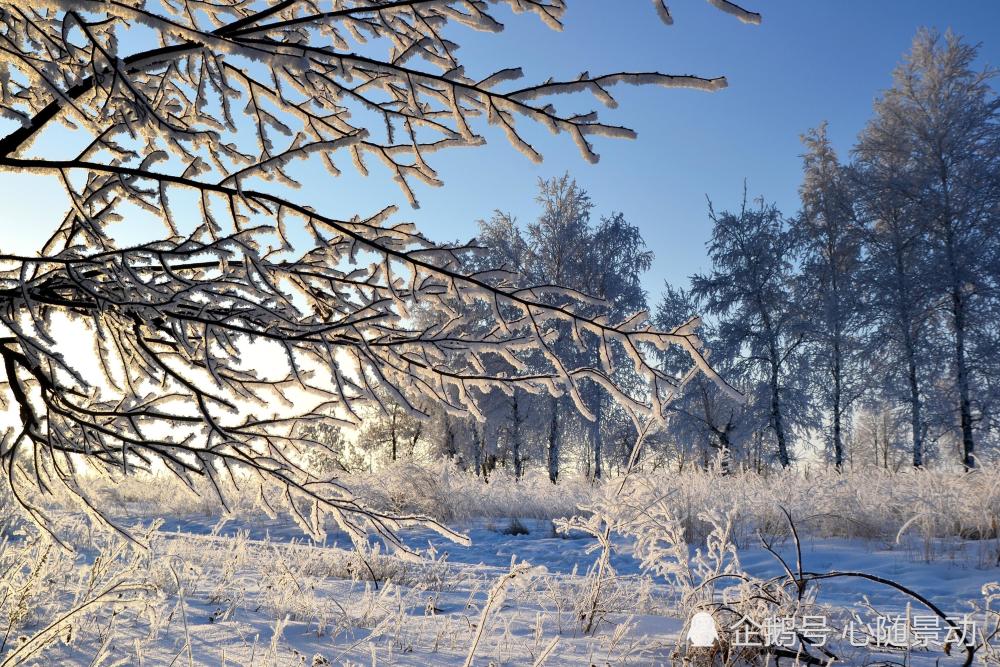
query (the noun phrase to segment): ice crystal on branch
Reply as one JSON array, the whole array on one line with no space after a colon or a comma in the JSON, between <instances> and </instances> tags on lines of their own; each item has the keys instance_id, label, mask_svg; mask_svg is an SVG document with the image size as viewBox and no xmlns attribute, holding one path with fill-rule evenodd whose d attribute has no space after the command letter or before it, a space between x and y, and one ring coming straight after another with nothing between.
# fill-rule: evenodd
<instances>
[{"instance_id":1,"label":"ice crystal on branch","mask_svg":"<svg viewBox=\"0 0 1000 667\"><path fill-rule=\"evenodd\" d=\"M522 86L516 66L479 78L468 75L445 31L450 24L493 33L503 28L491 5L532 13L557 30L569 3L559 0L456 0L215 2L51 0L38 3L0 2L0 114L14 122L0 142L2 172L43 174L60 178L71 206L37 255L0 254L0 354L17 426L4 436L2 456L15 489L65 487L77 493L74 467L82 460L99 469L164 468L182 477L207 476L217 485L246 482L247 471L282 487L301 523L318 534L322 512L332 513L348 533L390 532L403 520L364 509L334 480L316 480L301 465L303 440L292 435L297 418L323 419L346 426L360 422L363 408L386 397L418 415L430 401L448 411L480 413L476 403L492 390L569 394L587 415L577 387L583 378L602 385L630 411L656 416L682 380L655 368L650 351L678 344L713 378L690 330L654 331L641 314L611 322L590 299L568 290L527 288L498 273L469 270L469 249L433 244L410 226L391 222L392 208L342 220L297 202L289 192L298 185L289 166L318 159L334 177L352 166L363 175L381 163L415 206L414 184L441 185L429 158L444 147L481 145L483 122L501 127L513 146L535 160L541 156L520 131L520 121L532 121L573 139L587 160L597 160L589 136L632 137L631 130L601 121L593 111L565 111L552 98L585 92L612 109L617 83L717 90L725 79L623 72ZM647 383L640 394L615 385L610 354L592 366L573 366L552 340L564 332L578 345L614 349ZM140 242L123 242L115 225L158 220L164 233ZM43 136L73 137L65 154L38 153L35 141ZM91 341L96 363L83 363L66 339ZM711 3L745 20L752 15L724 1Z\"/></svg>"}]
</instances>

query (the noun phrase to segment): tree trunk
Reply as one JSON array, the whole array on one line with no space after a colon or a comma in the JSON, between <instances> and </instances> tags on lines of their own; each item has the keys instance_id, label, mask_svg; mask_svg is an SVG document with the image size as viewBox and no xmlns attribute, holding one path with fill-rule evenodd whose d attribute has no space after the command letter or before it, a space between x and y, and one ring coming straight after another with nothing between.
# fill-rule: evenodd
<instances>
[{"instance_id":1,"label":"tree trunk","mask_svg":"<svg viewBox=\"0 0 1000 667\"><path fill-rule=\"evenodd\" d=\"M903 335L904 353L906 357L908 376L911 431L913 468L923 467L922 412L915 341L912 330L913 318L910 307L903 246L898 237L894 239L893 252L895 256L896 290L897 303L901 306L898 311L899 326Z\"/></svg>"},{"instance_id":2,"label":"tree trunk","mask_svg":"<svg viewBox=\"0 0 1000 667\"><path fill-rule=\"evenodd\" d=\"M549 478L554 485L557 481L559 472L559 442L558 423L559 419L558 402L558 398L552 397L550 402L551 408L551 415L548 446L547 449L547 463Z\"/></svg>"},{"instance_id":3,"label":"tree trunk","mask_svg":"<svg viewBox=\"0 0 1000 667\"><path fill-rule=\"evenodd\" d=\"M410 441L409 448L409 455L412 460L415 454L415 449L423 432L423 425L422 423L417 426L416 430Z\"/></svg>"},{"instance_id":4,"label":"tree trunk","mask_svg":"<svg viewBox=\"0 0 1000 667\"><path fill-rule=\"evenodd\" d=\"M771 425L776 435L779 463L786 468L790 466L790 460L780 404L780 358L776 337L769 312L759 298L758 303L763 320L768 345L770 372L769 380L771 395Z\"/></svg>"},{"instance_id":5,"label":"tree trunk","mask_svg":"<svg viewBox=\"0 0 1000 667\"><path fill-rule=\"evenodd\" d=\"M960 286L954 285L952 291L952 301L955 337L956 379L959 396L960 419L963 449L963 464L966 469L971 469L975 467L975 448L973 436L970 394L968 373L965 349L966 321L965 303Z\"/></svg>"},{"instance_id":6,"label":"tree trunk","mask_svg":"<svg viewBox=\"0 0 1000 667\"><path fill-rule=\"evenodd\" d=\"M834 363L833 372L834 385L833 394L833 440L835 468L837 472L842 472L844 458L843 454L842 433L842 368L840 342L835 339L833 349L833 359Z\"/></svg>"},{"instance_id":7,"label":"tree trunk","mask_svg":"<svg viewBox=\"0 0 1000 667\"><path fill-rule=\"evenodd\" d=\"M878 469L880 460L880 452L879 433L878 422L874 415L872 417L872 437L874 456L874 466Z\"/></svg>"},{"instance_id":8,"label":"tree trunk","mask_svg":"<svg viewBox=\"0 0 1000 667\"><path fill-rule=\"evenodd\" d=\"M914 468L919 468L923 466L922 422L921 413L921 404L917 371L916 357L911 341L907 340L907 356L909 385L910 395L909 399L911 411L912 447L912 459Z\"/></svg>"},{"instance_id":9,"label":"tree trunk","mask_svg":"<svg viewBox=\"0 0 1000 667\"><path fill-rule=\"evenodd\" d=\"M515 479L520 480L523 473L523 462L521 452L521 418L516 390L513 399L513 423L511 433L511 444Z\"/></svg>"},{"instance_id":10,"label":"tree trunk","mask_svg":"<svg viewBox=\"0 0 1000 667\"><path fill-rule=\"evenodd\" d=\"M716 430L719 446L721 453L720 465L722 474L727 475L732 471L732 459L733 455L732 448L732 444L729 435L733 427L733 423L731 419L724 427Z\"/></svg>"},{"instance_id":11,"label":"tree trunk","mask_svg":"<svg viewBox=\"0 0 1000 667\"><path fill-rule=\"evenodd\" d=\"M443 416L443 432L444 440L443 447L445 456L452 459L456 458L458 453L455 444L455 436L452 428L451 421L446 411Z\"/></svg>"},{"instance_id":12,"label":"tree trunk","mask_svg":"<svg viewBox=\"0 0 1000 667\"><path fill-rule=\"evenodd\" d=\"M949 187L950 179L943 159L940 168L940 180L944 201L942 225L944 229L946 257L950 274L952 317L955 330L955 347L956 381L959 397L959 409L962 438L962 459L965 469L975 468L975 448L973 436L969 380L965 346L967 314L954 232L954 220Z\"/></svg>"},{"instance_id":13,"label":"tree trunk","mask_svg":"<svg viewBox=\"0 0 1000 667\"><path fill-rule=\"evenodd\" d=\"M391 459L394 463L397 459L398 438L397 433L397 408L393 407L390 425L391 445Z\"/></svg>"},{"instance_id":14,"label":"tree trunk","mask_svg":"<svg viewBox=\"0 0 1000 667\"><path fill-rule=\"evenodd\" d=\"M489 476L496 468L498 459L496 455L492 453L489 453L484 456L483 463L483 477L485 482L489 483Z\"/></svg>"},{"instance_id":15,"label":"tree trunk","mask_svg":"<svg viewBox=\"0 0 1000 667\"><path fill-rule=\"evenodd\" d=\"M475 474L478 476L482 474L484 470L483 465L483 455L482 444L479 435L479 429L477 424L473 422L472 426L473 450Z\"/></svg>"},{"instance_id":16,"label":"tree trunk","mask_svg":"<svg viewBox=\"0 0 1000 667\"><path fill-rule=\"evenodd\" d=\"M883 466L886 471L890 470L889 461L890 442L889 431L889 422L888 411L883 409L882 414L882 432L883 454Z\"/></svg>"},{"instance_id":17,"label":"tree trunk","mask_svg":"<svg viewBox=\"0 0 1000 667\"><path fill-rule=\"evenodd\" d=\"M772 349L770 381L771 397L771 415L772 427L776 434L779 461L782 466L787 468L790 463L780 403L779 384L779 369L777 357L777 351Z\"/></svg>"}]
</instances>

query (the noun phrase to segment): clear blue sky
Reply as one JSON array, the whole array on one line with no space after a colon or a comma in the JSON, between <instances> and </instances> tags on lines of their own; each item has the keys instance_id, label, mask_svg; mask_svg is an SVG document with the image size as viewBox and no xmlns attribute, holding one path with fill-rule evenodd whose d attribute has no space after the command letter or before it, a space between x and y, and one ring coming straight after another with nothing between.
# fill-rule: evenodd
<instances>
[{"instance_id":1,"label":"clear blue sky","mask_svg":"<svg viewBox=\"0 0 1000 667\"><path fill-rule=\"evenodd\" d=\"M981 48L981 62L1000 66L1000 1L747 0L743 5L764 15L761 26L745 25L702 2L676 0L670 4L676 23L668 27L658 21L649 1L605 2L572 2L563 33L553 33L531 16L510 17L503 35L460 35L473 77L491 62L501 66L523 64L528 79L626 69L727 76L730 88L716 93L654 88L617 87L620 109L604 112L604 118L638 130L637 141L596 139L601 161L597 166L585 163L568 137L535 132L546 160L535 166L498 137L488 147L438 154L433 162L446 186L419 190L420 211L402 210L433 238L444 240L475 234L475 220L489 216L494 207L509 210L525 223L535 215L535 180L570 171L595 200L598 214L620 209L640 229L657 258L644 283L654 302L665 279L681 283L692 273L706 268L704 244L710 231L705 198L709 194L718 209L738 205L745 177L752 195L762 194L790 214L795 213L800 175L801 133L827 119L836 148L845 155L870 115L874 96L891 84L891 74L919 27L951 28ZM599 108L588 99L579 98L579 109Z\"/></svg>"},{"instance_id":2,"label":"clear blue sky","mask_svg":"<svg viewBox=\"0 0 1000 667\"><path fill-rule=\"evenodd\" d=\"M487 148L453 150L430 156L445 184L445 188L416 187L422 208L413 211L383 172L363 181L348 176L331 184L325 172L307 165L294 171L307 185L300 195L319 209L340 216L372 213L389 200L402 204L398 219L413 219L429 237L443 241L468 238L476 234L476 222L498 208L515 213L524 224L535 216L534 196L536 179L570 171L591 195L601 215L619 209L640 229L657 258L644 283L654 303L665 278L675 283L706 267L704 244L710 230L705 197L710 195L718 209L738 205L745 177L752 195L763 195L789 214L795 213L800 175L800 134L826 119L838 150L845 154L870 115L873 98L891 83L891 72L920 26L952 28L971 42L981 42L981 62L1000 65L1000 1L945 2L936 0L746 0L744 5L763 14L762 26L747 26L699 1L673 0L674 26L660 24L648 0L585 0L571 3L564 32L556 34L531 15L516 16L499 11L508 29L498 36L455 29L470 76L483 76L501 67L522 65L530 82L579 74L631 70L728 77L730 88L717 93L628 87L614 89L621 108L604 112L603 120L637 129L638 141L595 139L601 162L595 167L584 162L571 140L534 127L526 133L545 156L544 164L534 165L490 130ZM0 196L7 204L2 245L8 247L29 230L47 205L60 200L54 187L0 175ZM564 108L587 112L599 103L583 96L557 100Z\"/></svg>"}]
</instances>

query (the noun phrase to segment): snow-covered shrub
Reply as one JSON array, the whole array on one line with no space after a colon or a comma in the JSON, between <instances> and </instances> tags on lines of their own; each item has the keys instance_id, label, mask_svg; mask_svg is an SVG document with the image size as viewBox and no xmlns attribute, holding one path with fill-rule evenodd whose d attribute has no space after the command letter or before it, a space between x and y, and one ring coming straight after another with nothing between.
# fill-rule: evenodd
<instances>
[{"instance_id":1,"label":"snow-covered shrub","mask_svg":"<svg viewBox=\"0 0 1000 667\"><path fill-rule=\"evenodd\" d=\"M935 540L955 537L994 545L982 551L985 560L995 557L1000 519L1000 466L985 466L969 474L937 469L890 471L867 469L838 473L824 468L775 471L762 475L752 471L736 471L724 474L720 470L689 469L679 472L663 470L634 473L628 485L635 489L653 488L682 527L685 539L692 543L702 543L713 528L701 515L711 513L730 515L732 541L741 547L757 543L758 532L774 543L788 538L786 520L780 508L790 511L802 535L867 539L918 550L928 558L933 558ZM613 480L605 483L612 486L618 483Z\"/></svg>"},{"instance_id":2,"label":"snow-covered shrub","mask_svg":"<svg viewBox=\"0 0 1000 667\"><path fill-rule=\"evenodd\" d=\"M688 543L703 543L713 528L705 513L729 516L732 542L741 548L758 544L758 533L777 545L788 538L787 522L780 508L790 511L802 535L872 540L886 547L908 549L927 561L938 557L948 537L975 541L979 566L995 565L1000 551L1000 466L985 465L970 474L938 469L890 471L868 468L836 474L832 469L807 467L759 474L754 471L688 468L680 472L666 469L633 472L628 486L634 489L653 489L678 522ZM424 515L455 526L476 519L504 521L533 519L544 520L574 516L620 486L620 479L612 478L596 484L581 476L565 475L557 486L550 483L543 470L527 471L520 481L501 468L493 473L488 483L446 461L427 463L402 461L377 471L346 474L338 481L367 506L389 513ZM124 522L167 515L175 518L238 515L252 519L289 514L286 498L271 489L265 494L270 507L261 508L259 491L246 484L242 489L224 489L230 513L212 504L210 489L195 480L195 492L175 480L132 475L113 482L96 477L84 485L97 507ZM89 538L87 521L65 519L59 526L69 538ZM40 496L40 504L54 502Z\"/></svg>"}]
</instances>

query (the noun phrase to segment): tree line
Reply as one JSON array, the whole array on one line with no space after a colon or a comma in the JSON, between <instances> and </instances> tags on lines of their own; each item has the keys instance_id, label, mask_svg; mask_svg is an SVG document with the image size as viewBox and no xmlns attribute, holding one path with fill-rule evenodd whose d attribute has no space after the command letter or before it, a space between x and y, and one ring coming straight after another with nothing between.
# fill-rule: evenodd
<instances>
[{"instance_id":1,"label":"tree line","mask_svg":"<svg viewBox=\"0 0 1000 667\"><path fill-rule=\"evenodd\" d=\"M972 468L993 453L997 439L1000 378L1000 101L991 85L996 70L976 67L977 48L955 35L923 30L894 73L893 84L875 101L873 114L845 159L836 154L824 123L804 134L799 210L787 215L765 199L745 196L738 210L715 211L709 203L712 232L707 247L710 268L682 284L666 284L654 310L654 326L674 328L696 313L704 316L698 333L711 351L711 364L745 395L736 402L708 378L693 378L679 392L661 429L642 442L649 465L706 465L714 458L759 469L818 461L837 467L868 465L891 468L939 463ZM424 428L398 414L372 420L357 440L362 449L391 447L392 459L416 450L419 440L428 456L447 455L485 477L500 464L520 476L527 465L543 466L553 482L570 463L594 478L626 462L636 441L635 426L604 387L584 380L581 396L593 419L584 419L570 398L514 391L491 393L482 415L456 421L443 413ZM479 246L485 249L468 260L475 268L507 271L519 285L537 286L535 297L546 300L544 285L558 285L603 302L604 313L619 318L652 306L640 283L653 258L638 229L617 212L595 220L591 198L568 174L539 183L537 220L525 226L502 210L480 223ZM592 365L594 355L626 356L624 350L584 344L568 331L557 340L567 364ZM680 377L692 362L685 354L660 353L661 368ZM642 382L625 363L612 363L616 386L637 386Z\"/></svg>"}]
</instances>

